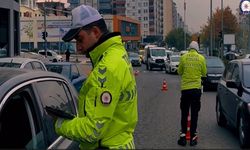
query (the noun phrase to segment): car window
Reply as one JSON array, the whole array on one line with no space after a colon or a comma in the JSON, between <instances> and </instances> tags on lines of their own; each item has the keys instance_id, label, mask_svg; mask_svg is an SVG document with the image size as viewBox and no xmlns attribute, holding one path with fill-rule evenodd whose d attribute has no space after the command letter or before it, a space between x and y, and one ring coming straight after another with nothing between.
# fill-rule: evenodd
<instances>
[{"instance_id":1,"label":"car window","mask_svg":"<svg viewBox=\"0 0 250 150\"><path fill-rule=\"evenodd\" d=\"M230 63L228 67L227 68L226 74L225 77L226 80L231 80L232 79L232 75L234 67L234 63Z\"/></svg>"},{"instance_id":2,"label":"car window","mask_svg":"<svg viewBox=\"0 0 250 150\"><path fill-rule=\"evenodd\" d=\"M48 57L49 56L52 56L52 53L51 52L47 52Z\"/></svg>"},{"instance_id":3,"label":"car window","mask_svg":"<svg viewBox=\"0 0 250 150\"><path fill-rule=\"evenodd\" d=\"M32 62L34 69L35 70L45 70L43 66L40 62Z\"/></svg>"},{"instance_id":4,"label":"car window","mask_svg":"<svg viewBox=\"0 0 250 150\"><path fill-rule=\"evenodd\" d=\"M67 94L71 92L69 92L67 87L63 82L55 81L43 81L37 83L37 87L43 107L49 106L50 107L56 108L75 115L76 113L75 108L73 102L72 96ZM46 126L46 127L48 131L48 143L51 144L53 143L58 136L56 134L54 129L54 125L52 121L47 121ZM45 120L51 120L52 118L47 114L43 116Z\"/></svg>"},{"instance_id":5,"label":"car window","mask_svg":"<svg viewBox=\"0 0 250 150\"><path fill-rule=\"evenodd\" d=\"M206 64L208 68L211 67L216 68L220 68L224 67L224 63L220 60L222 59L216 58L210 58L206 59Z\"/></svg>"},{"instance_id":6,"label":"car window","mask_svg":"<svg viewBox=\"0 0 250 150\"><path fill-rule=\"evenodd\" d=\"M151 55L153 56L157 56L155 57L160 56L166 56L166 53L164 49L151 49Z\"/></svg>"},{"instance_id":7,"label":"car window","mask_svg":"<svg viewBox=\"0 0 250 150\"><path fill-rule=\"evenodd\" d=\"M13 94L8 98L3 107L0 111L0 148L5 148L34 149L44 149L47 147L45 141L44 133L40 124L38 120L38 112L35 106L35 98L31 92L30 87L26 86Z\"/></svg>"},{"instance_id":8,"label":"car window","mask_svg":"<svg viewBox=\"0 0 250 150\"><path fill-rule=\"evenodd\" d=\"M44 55L45 55L45 52L39 52L39 54Z\"/></svg>"},{"instance_id":9,"label":"car window","mask_svg":"<svg viewBox=\"0 0 250 150\"><path fill-rule=\"evenodd\" d=\"M72 65L72 76L79 76L79 72L76 66L77 65Z\"/></svg>"},{"instance_id":10,"label":"car window","mask_svg":"<svg viewBox=\"0 0 250 150\"><path fill-rule=\"evenodd\" d=\"M27 69L28 69L32 70L33 68L31 62L30 62L26 64L25 64L24 68Z\"/></svg>"},{"instance_id":11,"label":"car window","mask_svg":"<svg viewBox=\"0 0 250 150\"><path fill-rule=\"evenodd\" d=\"M232 78L233 81L238 82L240 81L239 72L239 67L236 63L233 71Z\"/></svg>"}]
</instances>

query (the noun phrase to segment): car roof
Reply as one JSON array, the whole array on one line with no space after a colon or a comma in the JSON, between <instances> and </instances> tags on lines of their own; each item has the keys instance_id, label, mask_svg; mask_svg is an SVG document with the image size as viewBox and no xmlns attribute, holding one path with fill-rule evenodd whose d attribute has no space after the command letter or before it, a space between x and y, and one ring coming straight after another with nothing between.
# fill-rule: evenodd
<instances>
[{"instance_id":1,"label":"car roof","mask_svg":"<svg viewBox=\"0 0 250 150\"><path fill-rule=\"evenodd\" d=\"M40 60L28 58L16 57L10 57L6 58L0 58L0 62L10 62L22 64L27 62L36 61L42 62Z\"/></svg>"},{"instance_id":2,"label":"car roof","mask_svg":"<svg viewBox=\"0 0 250 150\"><path fill-rule=\"evenodd\" d=\"M250 64L250 59L246 58L244 59L237 59L230 61L233 62L237 62L243 64Z\"/></svg>"},{"instance_id":3,"label":"car roof","mask_svg":"<svg viewBox=\"0 0 250 150\"><path fill-rule=\"evenodd\" d=\"M52 63L45 63L45 65L72 65L77 63L69 62L54 62Z\"/></svg>"},{"instance_id":4,"label":"car roof","mask_svg":"<svg viewBox=\"0 0 250 150\"><path fill-rule=\"evenodd\" d=\"M33 70L14 68L0 67L0 73L1 71L0 78L0 92L1 90L0 96L0 98L2 94L7 92L8 90L13 89L17 85L24 82L34 79L41 78L53 78L60 79L66 81L67 81L67 79L61 75L56 73L45 71L31 71ZM1 98L0 100L1 102Z\"/></svg>"}]
</instances>

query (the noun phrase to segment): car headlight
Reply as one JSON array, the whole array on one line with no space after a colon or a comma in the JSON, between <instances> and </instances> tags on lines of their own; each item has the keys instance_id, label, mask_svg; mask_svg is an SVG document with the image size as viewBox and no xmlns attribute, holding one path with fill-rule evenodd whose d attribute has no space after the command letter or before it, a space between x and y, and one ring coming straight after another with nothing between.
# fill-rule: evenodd
<instances>
[{"instance_id":1,"label":"car headlight","mask_svg":"<svg viewBox=\"0 0 250 150\"><path fill-rule=\"evenodd\" d=\"M207 74L207 76L214 77L221 77L223 75L221 74Z\"/></svg>"}]
</instances>

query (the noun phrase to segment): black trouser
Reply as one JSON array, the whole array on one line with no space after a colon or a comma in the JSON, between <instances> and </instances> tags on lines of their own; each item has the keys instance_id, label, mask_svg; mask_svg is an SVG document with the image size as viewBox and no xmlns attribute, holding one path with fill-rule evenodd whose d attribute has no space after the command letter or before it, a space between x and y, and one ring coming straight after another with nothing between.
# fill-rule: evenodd
<instances>
[{"instance_id":1,"label":"black trouser","mask_svg":"<svg viewBox=\"0 0 250 150\"><path fill-rule=\"evenodd\" d=\"M189 90L185 90L181 91L181 100L180 104L181 112L181 123L182 133L186 133L187 131L187 118L189 113L189 109L191 105L191 124L190 131L191 137L194 137L194 135L196 132L198 117L198 113L200 109L201 105L200 101L201 95L201 90L199 89L191 89Z\"/></svg>"}]
</instances>

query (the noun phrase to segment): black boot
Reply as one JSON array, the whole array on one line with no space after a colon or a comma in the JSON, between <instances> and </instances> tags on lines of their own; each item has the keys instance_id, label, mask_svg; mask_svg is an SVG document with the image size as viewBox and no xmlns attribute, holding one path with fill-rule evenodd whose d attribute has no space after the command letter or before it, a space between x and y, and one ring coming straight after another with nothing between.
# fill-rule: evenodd
<instances>
[{"instance_id":1,"label":"black boot","mask_svg":"<svg viewBox=\"0 0 250 150\"><path fill-rule=\"evenodd\" d=\"M190 146L194 146L198 144L197 140L198 138L197 134L195 133L196 134L192 136L190 140Z\"/></svg>"},{"instance_id":2,"label":"black boot","mask_svg":"<svg viewBox=\"0 0 250 150\"><path fill-rule=\"evenodd\" d=\"M185 133L181 133L180 136L179 140L178 141L178 145L185 146L186 146L186 142L187 144L186 139L186 134Z\"/></svg>"}]
</instances>

